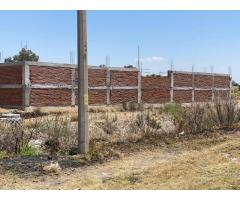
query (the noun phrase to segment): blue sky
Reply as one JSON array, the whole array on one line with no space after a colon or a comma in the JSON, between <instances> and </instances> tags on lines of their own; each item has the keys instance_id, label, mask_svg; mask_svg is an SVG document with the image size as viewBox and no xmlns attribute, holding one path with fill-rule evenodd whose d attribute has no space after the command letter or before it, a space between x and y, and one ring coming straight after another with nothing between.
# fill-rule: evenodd
<instances>
[{"instance_id":1,"label":"blue sky","mask_svg":"<svg viewBox=\"0 0 240 200\"><path fill-rule=\"evenodd\" d=\"M144 72L147 73L152 73L166 72L170 67L171 61L173 61L175 70L190 70L193 63L197 71L203 71L210 72L210 66L214 66L214 72L228 73L229 66L231 66L234 79L240 82L240 70L238 66L240 62L240 11L88 11L88 64L95 65L105 64L106 55L110 56L110 62L111 66L136 65L137 51L137 46L140 45L140 49ZM40 61L47 62L51 62L70 63L69 51L76 51L76 11L0 11L0 49L5 57L11 56L17 53L21 47L27 42L29 50L30 48L40 56Z\"/></svg>"}]
</instances>

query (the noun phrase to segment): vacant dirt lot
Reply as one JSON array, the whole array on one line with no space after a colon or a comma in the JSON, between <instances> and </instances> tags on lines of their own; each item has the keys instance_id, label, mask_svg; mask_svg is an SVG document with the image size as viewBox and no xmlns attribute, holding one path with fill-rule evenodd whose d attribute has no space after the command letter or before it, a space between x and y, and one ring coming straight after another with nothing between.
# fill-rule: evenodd
<instances>
[{"instance_id":1,"label":"vacant dirt lot","mask_svg":"<svg viewBox=\"0 0 240 200\"><path fill-rule=\"evenodd\" d=\"M41 157L13 158L10 163L8 159L2 159L0 166L0 188L3 189L240 189L240 133L236 132L225 135L219 135L209 138L197 138L186 141L173 142L166 145L141 148L137 151L127 153L123 153L120 159L111 160L103 163L94 164L90 166L75 166L69 161L77 160L77 156L69 160L63 157L59 162L63 169L57 174L47 174L35 173L34 165L37 168L47 158ZM20 163L22 171L19 169Z\"/></svg>"}]
</instances>

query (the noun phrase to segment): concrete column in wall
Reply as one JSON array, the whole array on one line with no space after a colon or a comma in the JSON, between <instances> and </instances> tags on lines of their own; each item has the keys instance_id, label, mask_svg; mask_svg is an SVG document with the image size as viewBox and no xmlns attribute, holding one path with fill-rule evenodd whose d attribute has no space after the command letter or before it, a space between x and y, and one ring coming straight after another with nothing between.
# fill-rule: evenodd
<instances>
[{"instance_id":1,"label":"concrete column in wall","mask_svg":"<svg viewBox=\"0 0 240 200\"><path fill-rule=\"evenodd\" d=\"M170 102L173 102L174 88L174 73L172 70L170 73L170 82L171 80L170 87Z\"/></svg>"},{"instance_id":2,"label":"concrete column in wall","mask_svg":"<svg viewBox=\"0 0 240 200\"><path fill-rule=\"evenodd\" d=\"M22 78L23 94L23 109L25 109L25 108L30 106L30 70L29 65L25 62L23 63Z\"/></svg>"},{"instance_id":3,"label":"concrete column in wall","mask_svg":"<svg viewBox=\"0 0 240 200\"><path fill-rule=\"evenodd\" d=\"M212 74L212 102L214 102L215 98L215 76L213 72Z\"/></svg>"},{"instance_id":4,"label":"concrete column in wall","mask_svg":"<svg viewBox=\"0 0 240 200\"><path fill-rule=\"evenodd\" d=\"M138 71L138 103L141 103L141 73L142 72Z\"/></svg>"},{"instance_id":5,"label":"concrete column in wall","mask_svg":"<svg viewBox=\"0 0 240 200\"><path fill-rule=\"evenodd\" d=\"M110 105L111 103L110 91L111 87L111 73L109 68L107 68L106 84L107 86L106 91L107 101L107 105Z\"/></svg>"},{"instance_id":6,"label":"concrete column in wall","mask_svg":"<svg viewBox=\"0 0 240 200\"><path fill-rule=\"evenodd\" d=\"M229 95L229 99L233 98L232 97L232 79L231 75L229 76L230 82L230 86L229 90L230 88Z\"/></svg>"},{"instance_id":7,"label":"concrete column in wall","mask_svg":"<svg viewBox=\"0 0 240 200\"><path fill-rule=\"evenodd\" d=\"M76 70L77 69L73 68L71 70L71 85L72 83L71 92L71 106L74 107L75 107L75 98L76 100L75 93L75 76Z\"/></svg>"},{"instance_id":8,"label":"concrete column in wall","mask_svg":"<svg viewBox=\"0 0 240 200\"><path fill-rule=\"evenodd\" d=\"M192 66L192 102L195 102L195 77L194 70L194 66Z\"/></svg>"}]
</instances>

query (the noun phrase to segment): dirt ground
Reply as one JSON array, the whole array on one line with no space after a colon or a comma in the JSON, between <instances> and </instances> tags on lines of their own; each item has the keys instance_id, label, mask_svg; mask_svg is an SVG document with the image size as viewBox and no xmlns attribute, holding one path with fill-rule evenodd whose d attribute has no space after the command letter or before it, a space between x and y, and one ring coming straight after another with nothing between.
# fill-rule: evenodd
<instances>
[{"instance_id":1,"label":"dirt ground","mask_svg":"<svg viewBox=\"0 0 240 200\"><path fill-rule=\"evenodd\" d=\"M125 154L119 159L112 160L87 166L74 165L73 159L65 158L59 158L59 162L62 169L58 174L46 174L38 172L39 166L47 160L45 156L35 158L28 157L24 158L4 159L0 162L0 188L3 189L239 189L240 181L240 133L235 133L212 138L200 138L189 141L175 142L171 144L154 148L145 148L136 152Z\"/></svg>"}]
</instances>

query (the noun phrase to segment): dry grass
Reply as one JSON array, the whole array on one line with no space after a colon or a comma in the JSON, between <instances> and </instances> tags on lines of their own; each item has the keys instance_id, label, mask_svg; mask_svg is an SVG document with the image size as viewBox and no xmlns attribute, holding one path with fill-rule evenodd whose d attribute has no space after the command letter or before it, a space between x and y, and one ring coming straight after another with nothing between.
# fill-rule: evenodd
<instances>
[{"instance_id":1,"label":"dry grass","mask_svg":"<svg viewBox=\"0 0 240 200\"><path fill-rule=\"evenodd\" d=\"M239 189L240 178L239 174L240 166L239 142L240 144L239 133L225 136L221 136L209 138L197 138L187 141L179 142L175 142L169 145L150 149L146 148L132 154L131 153L124 156L119 160L115 160L104 163L81 168L70 168L64 169L57 175L48 175L33 177L24 177L20 174L16 174L10 171L1 171L0 180L0 189L17 189Z\"/></svg>"},{"instance_id":2,"label":"dry grass","mask_svg":"<svg viewBox=\"0 0 240 200\"><path fill-rule=\"evenodd\" d=\"M143 110L136 110L132 112L122 112L120 107L115 108L107 107L100 108L96 107L89 114L90 150L89 154L72 156L66 155L71 148L76 147L77 109L61 110L48 110L38 109L21 113L34 118L25 117L24 124L25 131L34 139L41 139L53 142L57 141L57 148L53 151L58 151L60 164L62 171L56 175L45 174L40 171L42 164L47 162L47 156L42 155L23 158L6 158L5 152L0 152L0 188L12 189L45 189L50 188L73 189L77 188L86 189L238 189L240 181L239 174L240 154L238 153L240 140L239 133L233 134L220 134L216 129L206 132L204 127L202 135L198 130L206 120L199 119L199 108L193 111L187 107L190 118L186 118L185 114L188 114L185 109L179 105L169 105L163 106L147 107ZM190 126L197 122L193 134L186 130L186 119ZM183 135L178 132L182 130L186 131Z\"/></svg>"},{"instance_id":3,"label":"dry grass","mask_svg":"<svg viewBox=\"0 0 240 200\"><path fill-rule=\"evenodd\" d=\"M151 189L240 189L239 164L240 164L239 145L239 141L231 141L199 151L187 152L181 157L174 159L166 164L152 167L149 168L140 173L133 173L129 175L116 177L108 180L104 182L102 189Z\"/></svg>"},{"instance_id":4,"label":"dry grass","mask_svg":"<svg viewBox=\"0 0 240 200\"><path fill-rule=\"evenodd\" d=\"M11 110L3 108L0 108L0 114L3 113L10 113L11 111Z\"/></svg>"}]
</instances>

